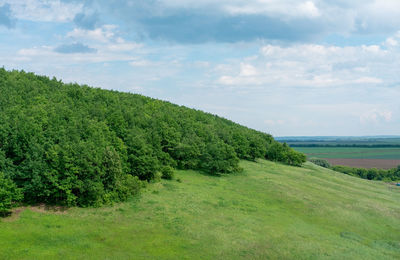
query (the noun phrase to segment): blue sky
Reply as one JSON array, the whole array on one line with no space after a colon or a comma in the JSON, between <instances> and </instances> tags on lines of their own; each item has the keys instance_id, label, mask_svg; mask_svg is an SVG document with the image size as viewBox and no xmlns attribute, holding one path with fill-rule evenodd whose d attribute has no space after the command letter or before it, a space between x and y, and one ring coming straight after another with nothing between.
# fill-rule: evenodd
<instances>
[{"instance_id":1,"label":"blue sky","mask_svg":"<svg viewBox=\"0 0 400 260\"><path fill-rule=\"evenodd\" d=\"M314 135L386 135L399 134L400 122L400 0L317 0L311 1L303 0L114 0L0 0L0 65L9 70L14 69L29 71L61 79L65 82L75 82L103 88L138 93L220 115L239 123L277 136Z\"/></svg>"}]
</instances>

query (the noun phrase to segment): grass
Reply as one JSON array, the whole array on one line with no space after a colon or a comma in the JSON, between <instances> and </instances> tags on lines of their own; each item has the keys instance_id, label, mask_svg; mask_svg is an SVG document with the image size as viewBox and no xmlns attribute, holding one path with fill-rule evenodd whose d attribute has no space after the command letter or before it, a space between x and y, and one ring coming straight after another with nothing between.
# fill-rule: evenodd
<instances>
[{"instance_id":1,"label":"grass","mask_svg":"<svg viewBox=\"0 0 400 260\"><path fill-rule=\"evenodd\" d=\"M395 159L400 160L400 148L364 148L342 147L294 147L294 149L301 152L306 154L310 157L327 158L337 158L360 159L390 159L394 160Z\"/></svg>"},{"instance_id":2,"label":"grass","mask_svg":"<svg viewBox=\"0 0 400 260\"><path fill-rule=\"evenodd\" d=\"M400 189L383 183L364 180L331 171L308 163L302 168L289 167L266 161L240 163L245 172L228 176L216 177L205 175L192 171L178 171L175 176L182 181L164 181L150 185L139 197L125 203L103 208L72 208L65 214L25 210L17 218L0 220L0 259L209 259L399 259L400 251Z\"/></svg>"}]
</instances>

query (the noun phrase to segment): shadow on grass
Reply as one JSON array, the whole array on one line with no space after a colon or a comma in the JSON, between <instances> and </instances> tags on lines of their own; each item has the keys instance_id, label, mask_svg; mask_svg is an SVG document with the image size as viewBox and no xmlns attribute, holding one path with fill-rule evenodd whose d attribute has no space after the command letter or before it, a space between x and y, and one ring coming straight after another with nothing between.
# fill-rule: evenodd
<instances>
[{"instance_id":1,"label":"shadow on grass","mask_svg":"<svg viewBox=\"0 0 400 260\"><path fill-rule=\"evenodd\" d=\"M0 212L0 218L4 218L8 217L12 215L12 212L10 211L6 211L8 212Z\"/></svg>"}]
</instances>

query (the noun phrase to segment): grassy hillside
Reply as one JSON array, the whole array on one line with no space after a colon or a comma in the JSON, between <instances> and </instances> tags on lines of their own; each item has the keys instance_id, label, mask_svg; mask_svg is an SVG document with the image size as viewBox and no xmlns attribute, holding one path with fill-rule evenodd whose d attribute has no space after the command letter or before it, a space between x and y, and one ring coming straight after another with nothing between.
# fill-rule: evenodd
<instances>
[{"instance_id":1,"label":"grassy hillside","mask_svg":"<svg viewBox=\"0 0 400 260\"><path fill-rule=\"evenodd\" d=\"M189 170L176 172L180 181L164 181L149 185L139 198L107 208L73 208L64 213L43 211L36 209L22 211L18 216L0 220L0 259L43 259L48 258L71 259L77 258L98 259L268 259L398 259L400 254L400 189L381 182L368 181L331 171L308 163L301 168L261 160L257 163L241 161L240 166L244 168L244 172L218 177L200 174Z\"/></svg>"}]
</instances>

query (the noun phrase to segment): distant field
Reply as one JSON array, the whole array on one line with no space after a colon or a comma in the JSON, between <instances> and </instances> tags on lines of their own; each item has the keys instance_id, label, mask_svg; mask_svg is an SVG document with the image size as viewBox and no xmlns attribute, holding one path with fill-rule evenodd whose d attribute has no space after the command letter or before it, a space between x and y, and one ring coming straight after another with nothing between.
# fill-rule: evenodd
<instances>
[{"instance_id":1,"label":"distant field","mask_svg":"<svg viewBox=\"0 0 400 260\"><path fill-rule=\"evenodd\" d=\"M400 165L400 160L396 160L376 159L347 159L341 158L337 159L333 158L326 158L327 161L332 165L343 165L358 168L367 168L388 169L395 168Z\"/></svg>"},{"instance_id":2,"label":"distant field","mask_svg":"<svg viewBox=\"0 0 400 260\"><path fill-rule=\"evenodd\" d=\"M295 150L305 153L308 157L329 158L335 158L368 159L381 159L400 160L400 148L368 148L336 147L294 147Z\"/></svg>"},{"instance_id":3,"label":"distant field","mask_svg":"<svg viewBox=\"0 0 400 260\"><path fill-rule=\"evenodd\" d=\"M363 180L307 163L300 169L262 160L257 163L241 161L244 172L227 176L218 177L201 174L193 171L178 171L177 176L181 181L166 181L150 184L140 197L128 202L100 208L73 208L63 212L46 211L31 207L20 211L10 218L0 220L0 259L230 259L399 259L400 251L400 188L380 182Z\"/></svg>"},{"instance_id":4,"label":"distant field","mask_svg":"<svg viewBox=\"0 0 400 260\"><path fill-rule=\"evenodd\" d=\"M363 168L372 168L387 169L397 167L400 163L400 138L397 136L377 136L373 137L286 137L276 138L281 142L285 142L291 146L296 150L305 153L309 158L313 157L326 159L333 165L342 165Z\"/></svg>"},{"instance_id":5,"label":"distant field","mask_svg":"<svg viewBox=\"0 0 400 260\"><path fill-rule=\"evenodd\" d=\"M336 147L292 147L296 150L302 152L306 154L308 158L314 157L326 159L328 161L333 165L342 165L360 168L369 168L388 169L397 167L400 163L400 148L370 148Z\"/></svg>"},{"instance_id":6,"label":"distant field","mask_svg":"<svg viewBox=\"0 0 400 260\"><path fill-rule=\"evenodd\" d=\"M285 142L292 146L307 146L311 145L320 146L336 146L334 145L343 146L377 146L384 145L395 146L400 147L400 137L381 137L378 136L374 137L278 137L275 139L281 142Z\"/></svg>"}]
</instances>

